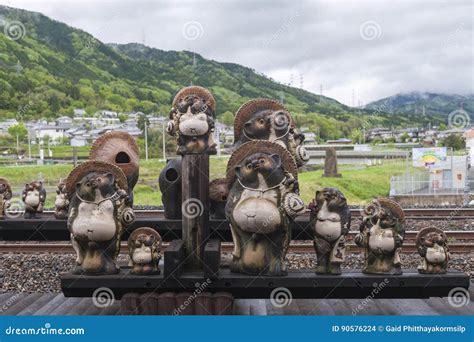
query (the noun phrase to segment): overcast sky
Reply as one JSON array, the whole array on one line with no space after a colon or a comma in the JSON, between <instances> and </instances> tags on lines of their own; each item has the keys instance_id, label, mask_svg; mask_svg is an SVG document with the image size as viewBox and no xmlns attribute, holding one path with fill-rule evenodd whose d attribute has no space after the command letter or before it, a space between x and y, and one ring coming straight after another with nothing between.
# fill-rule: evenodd
<instances>
[{"instance_id":1,"label":"overcast sky","mask_svg":"<svg viewBox=\"0 0 474 342\"><path fill-rule=\"evenodd\" d=\"M90 33L102 41L118 43L138 42L165 50L186 50L198 52L205 57L223 62L233 62L253 68L279 81L317 93L322 89L324 95L329 96L349 105L368 102L401 92L418 91L444 92L462 94L474 93L473 72L473 24L474 14L472 0L422 1L380 1L269 1L216 1L91 1L87 0L63 1L16 1L0 0L5 5L37 11Z\"/></svg>"}]
</instances>

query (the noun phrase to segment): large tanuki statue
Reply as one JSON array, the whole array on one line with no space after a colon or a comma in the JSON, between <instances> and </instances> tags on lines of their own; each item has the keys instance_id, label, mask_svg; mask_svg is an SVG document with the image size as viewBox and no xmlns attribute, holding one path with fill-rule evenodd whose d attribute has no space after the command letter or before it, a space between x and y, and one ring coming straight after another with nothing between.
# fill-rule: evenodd
<instances>
[{"instance_id":1,"label":"large tanuki statue","mask_svg":"<svg viewBox=\"0 0 474 342\"><path fill-rule=\"evenodd\" d=\"M127 180L121 169L110 163L98 161L87 161L74 169L69 175L66 182L67 193L70 201L67 226L70 232L72 244L76 252L76 263L73 274L113 274L120 271L115 261L120 249L120 238L123 228L134 222L134 214L130 204Z\"/></svg>"},{"instance_id":2,"label":"large tanuki statue","mask_svg":"<svg viewBox=\"0 0 474 342\"><path fill-rule=\"evenodd\" d=\"M95 140L91 148L89 159L108 162L117 166L123 171L127 179L128 187L128 192L133 203L133 190L139 178L139 148L134 138L129 133L118 131L109 131Z\"/></svg>"},{"instance_id":3,"label":"large tanuki statue","mask_svg":"<svg viewBox=\"0 0 474 342\"><path fill-rule=\"evenodd\" d=\"M246 142L258 140L268 140L279 144L288 149L299 167L305 164L310 159L308 154L303 146L304 134L297 132L294 121L290 113L282 104L277 101L269 99L255 99L249 101L240 107L235 116L234 125L234 136L235 146L239 146Z\"/></svg>"},{"instance_id":4,"label":"large tanuki statue","mask_svg":"<svg viewBox=\"0 0 474 342\"><path fill-rule=\"evenodd\" d=\"M234 244L233 260L231 264L231 271L241 273L263 275L286 275L286 269L285 258L291 237L291 229L290 224L293 218L304 211L304 204L298 195L297 172L297 166L291 154L279 144L267 141L253 141L242 145L232 154L227 167L227 183L230 189L225 210L227 219L230 221Z\"/></svg>"},{"instance_id":5,"label":"large tanuki statue","mask_svg":"<svg viewBox=\"0 0 474 342\"><path fill-rule=\"evenodd\" d=\"M360 228L360 233L356 235L355 240L356 244L365 248L365 266L363 270L364 273L382 274L402 274L400 255L405 230L404 225L405 216L403 210L398 203L392 200L384 198L381 198L373 201L365 208L362 216L363 218Z\"/></svg>"},{"instance_id":6,"label":"large tanuki statue","mask_svg":"<svg viewBox=\"0 0 474 342\"><path fill-rule=\"evenodd\" d=\"M337 188L326 188L316 192L316 196L310 206L311 214L310 220L314 231L314 245L317 256L318 265L315 273L323 274L327 273L334 274L341 274L341 265L344 261L346 245L345 242L345 237L349 231L351 222L351 214L345 197Z\"/></svg>"},{"instance_id":7,"label":"large tanuki statue","mask_svg":"<svg viewBox=\"0 0 474 342\"><path fill-rule=\"evenodd\" d=\"M216 144L213 138L215 113L216 107L215 101L211 93L204 88L197 86L192 86L184 88L178 92L173 101L172 108L169 114L169 120L167 130L170 135L177 137L178 147L177 153L181 155L203 153L212 154L216 154Z\"/></svg>"}]
</instances>

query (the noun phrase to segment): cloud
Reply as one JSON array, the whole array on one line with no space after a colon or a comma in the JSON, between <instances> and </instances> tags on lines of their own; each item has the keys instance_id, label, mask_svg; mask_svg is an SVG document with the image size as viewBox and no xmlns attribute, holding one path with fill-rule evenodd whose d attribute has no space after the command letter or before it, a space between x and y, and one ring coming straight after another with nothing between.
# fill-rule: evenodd
<instances>
[{"instance_id":1,"label":"cloud","mask_svg":"<svg viewBox=\"0 0 474 342\"><path fill-rule=\"evenodd\" d=\"M473 93L473 30L471 1L341 1L223 1L106 1L0 1L2 4L36 11L91 33L102 41L118 43L143 42L147 45L165 50L189 50L218 61L238 63L262 72L283 83L289 83L293 78L293 85L299 87L302 82L305 89L319 94L322 84L324 94L349 105L360 102L366 103L398 92L425 91L465 94ZM189 39L183 32L184 26L197 22L198 39Z\"/></svg>"}]
</instances>

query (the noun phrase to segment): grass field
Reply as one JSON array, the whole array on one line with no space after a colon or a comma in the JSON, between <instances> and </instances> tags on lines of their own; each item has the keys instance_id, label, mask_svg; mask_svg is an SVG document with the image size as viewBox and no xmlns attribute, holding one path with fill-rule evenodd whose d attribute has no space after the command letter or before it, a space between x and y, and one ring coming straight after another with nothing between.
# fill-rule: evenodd
<instances>
[{"instance_id":1,"label":"grass field","mask_svg":"<svg viewBox=\"0 0 474 342\"><path fill-rule=\"evenodd\" d=\"M388 196L391 176L400 174L406 171L405 162L392 162L387 164L367 167L363 166L341 166L339 170L343 178L322 178L323 170L301 172L299 176L300 187L303 200L307 203L313 198L316 190L325 187L337 187L345 194L350 204L361 204L366 203L375 197ZM13 186L15 192L20 193L25 183L37 179L42 179L46 185L48 193L46 207L53 207L57 182L61 178L66 178L73 165L58 165L30 166L0 166L0 177L7 178ZM164 161L155 160L140 161L140 179L135 188L135 204L142 205L161 205L161 195L158 185L158 176L164 166ZM210 170L212 179L224 177L228 158L211 157Z\"/></svg>"}]
</instances>

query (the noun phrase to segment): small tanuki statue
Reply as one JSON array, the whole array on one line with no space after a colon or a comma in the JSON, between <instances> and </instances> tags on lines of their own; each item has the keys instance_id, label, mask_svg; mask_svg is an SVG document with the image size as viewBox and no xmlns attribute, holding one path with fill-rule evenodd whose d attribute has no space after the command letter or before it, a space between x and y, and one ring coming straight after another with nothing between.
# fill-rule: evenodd
<instances>
[{"instance_id":1,"label":"small tanuki statue","mask_svg":"<svg viewBox=\"0 0 474 342\"><path fill-rule=\"evenodd\" d=\"M365 265L362 272L372 274L402 274L400 255L405 230L404 225L405 216L403 210L397 202L386 198L380 198L373 201L366 206L362 214L362 222L360 226L360 233L356 235L355 242L357 245L365 248Z\"/></svg>"},{"instance_id":2,"label":"small tanuki statue","mask_svg":"<svg viewBox=\"0 0 474 342\"><path fill-rule=\"evenodd\" d=\"M70 201L67 226L70 232L72 245L76 252L76 262L73 274L113 274L120 271L115 262L120 249L120 238L123 228L133 223L134 215L130 205L127 180L121 169L113 164L99 161L87 161L72 170L66 181L66 190Z\"/></svg>"},{"instance_id":3,"label":"small tanuki statue","mask_svg":"<svg viewBox=\"0 0 474 342\"><path fill-rule=\"evenodd\" d=\"M159 263L162 239L158 232L151 228L146 227L142 227L133 231L128 240L128 247L130 259L131 273L140 275L153 274L160 274Z\"/></svg>"},{"instance_id":4,"label":"small tanuki statue","mask_svg":"<svg viewBox=\"0 0 474 342\"><path fill-rule=\"evenodd\" d=\"M230 189L225 210L226 216L230 223L234 244L233 260L231 264L231 272L262 275L282 276L287 274L285 259L291 237L291 221L305 210L305 206L299 195L297 179L297 165L288 150L276 143L268 141L252 141L242 145L234 151L228 163L227 170L227 183Z\"/></svg>"},{"instance_id":5,"label":"small tanuki statue","mask_svg":"<svg viewBox=\"0 0 474 342\"><path fill-rule=\"evenodd\" d=\"M197 86L191 86L182 89L178 92L173 101L172 108L169 114L169 120L167 130L169 134L178 138L178 148L177 153L181 155L190 154L197 154L201 153L216 154L216 144L213 138L216 103L211 93L204 88Z\"/></svg>"},{"instance_id":6,"label":"small tanuki statue","mask_svg":"<svg viewBox=\"0 0 474 342\"><path fill-rule=\"evenodd\" d=\"M421 263L418 269L419 273L426 274L443 274L447 272L448 261L450 256L447 244L447 236L440 228L424 228L418 234L416 240L416 245L421 257Z\"/></svg>"},{"instance_id":7,"label":"small tanuki statue","mask_svg":"<svg viewBox=\"0 0 474 342\"><path fill-rule=\"evenodd\" d=\"M96 160L108 162L117 166L121 169L127 178L128 186L128 191L132 204L133 202L133 190L139 178L139 148L134 138L129 133L118 131L110 131L103 134L95 140L91 148L89 156L89 160Z\"/></svg>"},{"instance_id":8,"label":"small tanuki statue","mask_svg":"<svg viewBox=\"0 0 474 342\"><path fill-rule=\"evenodd\" d=\"M305 164L310 159L308 154L303 146L304 134L297 133L293 119L290 113L282 104L277 101L269 99L255 99L249 101L241 106L235 115L234 126L234 136L235 146L237 147L244 143L256 140L266 140L278 143L289 150L299 167Z\"/></svg>"},{"instance_id":9,"label":"small tanuki statue","mask_svg":"<svg viewBox=\"0 0 474 342\"><path fill-rule=\"evenodd\" d=\"M3 178L0 178L0 219L2 219L5 217L5 213L6 209L8 209L10 205L10 200L12 197L12 193L11 186L7 180Z\"/></svg>"},{"instance_id":10,"label":"small tanuki statue","mask_svg":"<svg viewBox=\"0 0 474 342\"><path fill-rule=\"evenodd\" d=\"M341 265L344 261L346 245L345 238L349 231L351 222L351 214L345 197L337 188L325 188L321 191L317 191L315 198L309 207L311 211L311 225L314 229L314 247L316 252L318 265L316 271L319 274L341 274Z\"/></svg>"},{"instance_id":11,"label":"small tanuki statue","mask_svg":"<svg viewBox=\"0 0 474 342\"><path fill-rule=\"evenodd\" d=\"M56 219L67 219L68 215L69 201L66 190L66 184L65 182L61 180L58 185L56 192L55 205L55 210L54 215Z\"/></svg>"},{"instance_id":12,"label":"small tanuki statue","mask_svg":"<svg viewBox=\"0 0 474 342\"><path fill-rule=\"evenodd\" d=\"M22 193L22 201L24 202L25 206L24 219L31 219L36 218L36 213L42 213L44 205L46 198L46 190L44 189L42 181L34 181L25 184L25 187Z\"/></svg>"}]
</instances>

